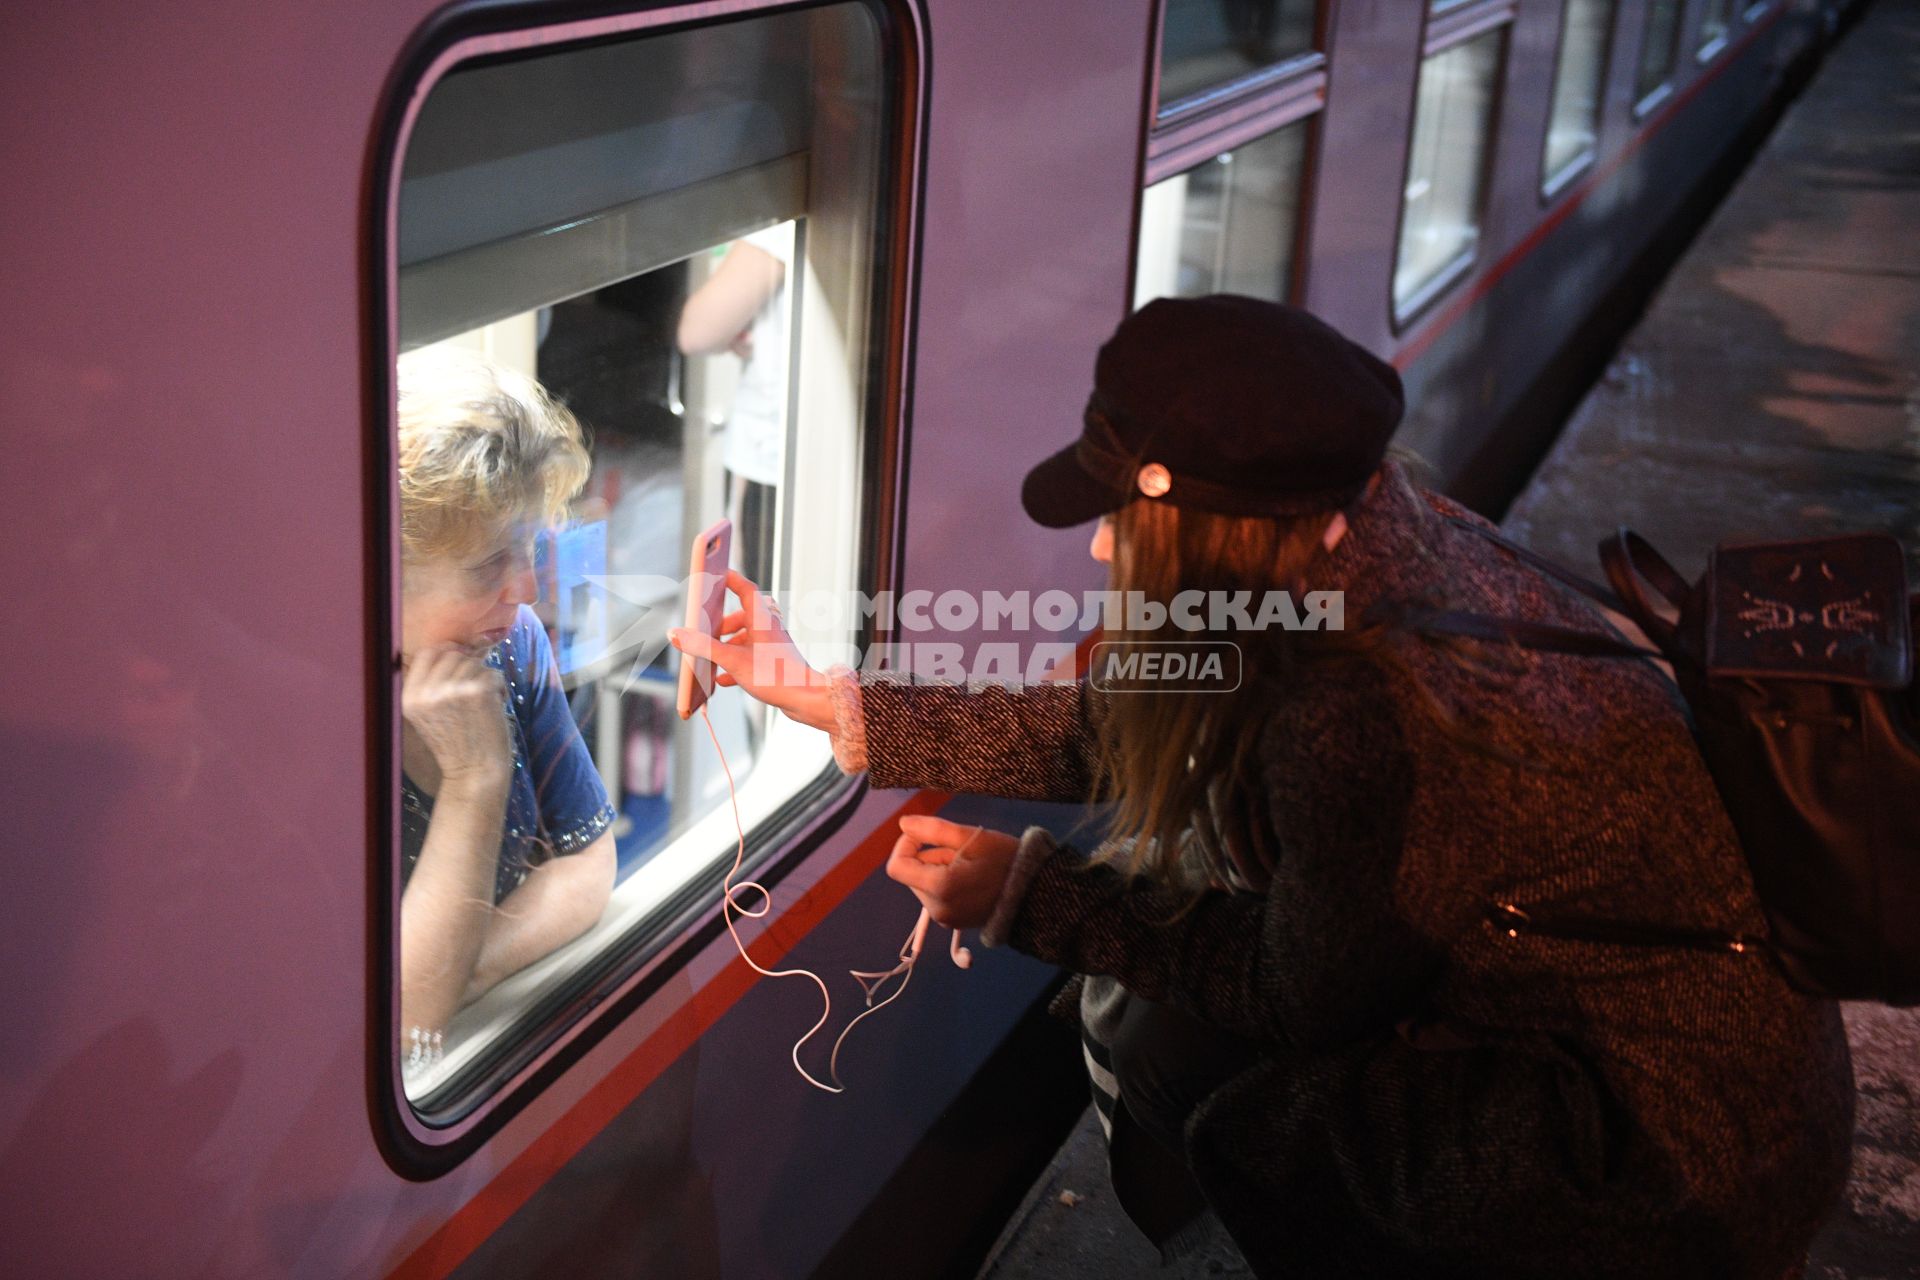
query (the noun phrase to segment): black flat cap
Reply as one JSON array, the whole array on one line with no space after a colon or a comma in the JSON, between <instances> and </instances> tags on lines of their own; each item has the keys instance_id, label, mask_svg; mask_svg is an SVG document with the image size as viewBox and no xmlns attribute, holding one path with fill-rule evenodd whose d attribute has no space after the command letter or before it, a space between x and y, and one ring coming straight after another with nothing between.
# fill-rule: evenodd
<instances>
[{"instance_id":1,"label":"black flat cap","mask_svg":"<svg viewBox=\"0 0 1920 1280\"><path fill-rule=\"evenodd\" d=\"M1066 528L1110 512L1139 497L1222 514L1282 516L1337 509L1356 496L1379 463L1404 410L1402 383L1394 368L1299 308L1237 295L1157 299L1127 317L1099 351L1082 437L1029 471L1021 490L1024 510L1043 527Z\"/></svg>"}]
</instances>

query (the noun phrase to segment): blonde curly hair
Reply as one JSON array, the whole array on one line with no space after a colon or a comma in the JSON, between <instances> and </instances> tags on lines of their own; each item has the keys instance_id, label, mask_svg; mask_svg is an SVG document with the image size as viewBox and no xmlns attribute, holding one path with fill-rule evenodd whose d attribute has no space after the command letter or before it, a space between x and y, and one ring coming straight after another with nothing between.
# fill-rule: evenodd
<instances>
[{"instance_id":1,"label":"blonde curly hair","mask_svg":"<svg viewBox=\"0 0 1920 1280\"><path fill-rule=\"evenodd\" d=\"M573 415L534 380L472 352L434 347L405 352L398 360L398 462L403 563L418 564L450 558L478 549L512 523L532 518L550 525L560 522L589 474L590 461L581 427Z\"/></svg>"}]
</instances>

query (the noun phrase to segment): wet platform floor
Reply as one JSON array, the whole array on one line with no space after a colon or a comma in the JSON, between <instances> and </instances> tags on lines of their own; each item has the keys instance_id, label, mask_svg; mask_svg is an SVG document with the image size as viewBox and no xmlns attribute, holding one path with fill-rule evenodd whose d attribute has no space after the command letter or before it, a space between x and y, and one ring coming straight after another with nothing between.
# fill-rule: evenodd
<instances>
[{"instance_id":1,"label":"wet platform floor","mask_svg":"<svg viewBox=\"0 0 1920 1280\"><path fill-rule=\"evenodd\" d=\"M1693 579L1718 540L1872 529L1895 531L1920 558L1920 0L1879 0L1838 45L1690 249L1510 511L1503 527L1514 537L1577 568L1597 574L1594 546L1619 523L1636 527ZM1811 1251L1808 1280L1920 1280L1920 1013L1859 1004L1845 1009L1860 1094L1853 1174L1845 1203ZM1100 1131L1089 1110L1012 1220L981 1273L982 1280L1247 1276L1247 1265L1217 1227L1207 1247L1165 1268L1112 1201Z\"/></svg>"}]
</instances>

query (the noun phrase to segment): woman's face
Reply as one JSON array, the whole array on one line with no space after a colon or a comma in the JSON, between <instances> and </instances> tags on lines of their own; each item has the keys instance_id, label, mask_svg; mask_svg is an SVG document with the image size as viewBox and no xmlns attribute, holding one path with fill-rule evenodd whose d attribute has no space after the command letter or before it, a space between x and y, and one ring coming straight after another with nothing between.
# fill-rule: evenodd
<instances>
[{"instance_id":1,"label":"woman's face","mask_svg":"<svg viewBox=\"0 0 1920 1280\"><path fill-rule=\"evenodd\" d=\"M535 531L529 524L515 524L468 552L403 567L401 654L409 657L422 648L451 645L483 650L504 639L514 622L520 605L538 601L538 586L533 563Z\"/></svg>"},{"instance_id":2,"label":"woman's face","mask_svg":"<svg viewBox=\"0 0 1920 1280\"><path fill-rule=\"evenodd\" d=\"M1109 515L1101 518L1093 535L1089 550L1093 558L1100 563L1107 564L1112 563L1114 531L1113 517Z\"/></svg>"}]
</instances>

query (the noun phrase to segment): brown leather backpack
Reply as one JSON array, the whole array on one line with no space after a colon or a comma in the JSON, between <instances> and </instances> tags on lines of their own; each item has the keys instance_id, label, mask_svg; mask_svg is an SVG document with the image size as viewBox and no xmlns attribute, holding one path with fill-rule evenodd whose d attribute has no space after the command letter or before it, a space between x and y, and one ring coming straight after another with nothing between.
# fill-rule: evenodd
<instances>
[{"instance_id":1,"label":"brown leather backpack","mask_svg":"<svg viewBox=\"0 0 1920 1280\"><path fill-rule=\"evenodd\" d=\"M1668 660L1692 718L1695 738L1739 836L1769 928L1766 938L1676 930L1601 919L1539 918L1496 903L1490 910L1500 927L1604 941L1739 950L1765 948L1795 987L1816 995L1908 1005L1920 1003L1920 693L1915 686L1914 636L1920 629L1920 596L1908 596L1905 552L1890 534L1854 534L1797 541L1726 543L1716 548L1700 581L1691 585L1642 538L1623 527L1599 545L1612 592L1474 523L1454 520L1550 575L1635 620L1657 648L1547 624L1457 611L1403 612L1403 625L1584 657Z\"/></svg>"}]
</instances>

